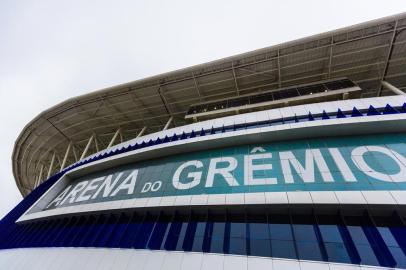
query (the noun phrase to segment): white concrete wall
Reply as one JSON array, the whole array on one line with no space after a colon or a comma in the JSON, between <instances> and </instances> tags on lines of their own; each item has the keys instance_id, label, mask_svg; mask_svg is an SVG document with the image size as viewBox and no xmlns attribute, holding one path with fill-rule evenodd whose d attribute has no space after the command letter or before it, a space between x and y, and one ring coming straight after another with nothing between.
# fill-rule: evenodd
<instances>
[{"instance_id":1,"label":"white concrete wall","mask_svg":"<svg viewBox=\"0 0 406 270\"><path fill-rule=\"evenodd\" d=\"M241 256L237 255L210 254L206 253L155 251L147 250L92 248L28 248L26 249L13 249L0 251L0 269L15 270L21 270L25 269L34 270L66 270L70 269L99 270L171 270L363 270L386 269L394 269L389 268L332 263L271 258Z\"/></svg>"}]
</instances>

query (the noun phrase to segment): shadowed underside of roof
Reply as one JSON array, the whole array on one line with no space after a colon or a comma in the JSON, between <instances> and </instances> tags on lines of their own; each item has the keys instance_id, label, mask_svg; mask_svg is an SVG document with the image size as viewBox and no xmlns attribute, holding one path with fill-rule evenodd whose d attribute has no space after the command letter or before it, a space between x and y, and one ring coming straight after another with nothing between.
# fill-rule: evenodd
<instances>
[{"instance_id":1,"label":"shadowed underside of roof","mask_svg":"<svg viewBox=\"0 0 406 270\"><path fill-rule=\"evenodd\" d=\"M185 116L191 104L206 102L319 81L345 77L351 79L362 88L362 97L384 96L393 93L381 87L381 81L385 80L402 90L406 89L406 13L377 20L270 47L204 64L112 87L67 100L41 113L26 126L15 143L12 159L14 176L21 193L25 196L42 180L79 159L84 150L90 154L107 147L114 137L117 142L135 138L141 130L150 133L162 130L171 118L170 127L186 124ZM88 142L93 136L93 144Z\"/></svg>"}]
</instances>

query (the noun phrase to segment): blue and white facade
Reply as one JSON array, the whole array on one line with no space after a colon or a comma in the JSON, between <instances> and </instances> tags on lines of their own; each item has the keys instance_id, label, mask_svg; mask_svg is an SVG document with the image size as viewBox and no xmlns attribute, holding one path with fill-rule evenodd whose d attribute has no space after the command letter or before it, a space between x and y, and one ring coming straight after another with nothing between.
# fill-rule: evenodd
<instances>
[{"instance_id":1,"label":"blue and white facade","mask_svg":"<svg viewBox=\"0 0 406 270\"><path fill-rule=\"evenodd\" d=\"M24 199L0 221L0 269L47 269L232 270L251 270L264 269L283 270L406 269L406 60L406 13L342 29L101 90L67 100L39 114L22 131L15 143L12 159L15 181Z\"/></svg>"},{"instance_id":2,"label":"blue and white facade","mask_svg":"<svg viewBox=\"0 0 406 270\"><path fill-rule=\"evenodd\" d=\"M2 230L0 264L7 269L135 269L357 269L406 268L406 229L404 221L406 199L406 96L390 96L309 104L224 117L166 130L134 139L97 153L71 166L47 180L25 198L1 223Z\"/></svg>"}]
</instances>

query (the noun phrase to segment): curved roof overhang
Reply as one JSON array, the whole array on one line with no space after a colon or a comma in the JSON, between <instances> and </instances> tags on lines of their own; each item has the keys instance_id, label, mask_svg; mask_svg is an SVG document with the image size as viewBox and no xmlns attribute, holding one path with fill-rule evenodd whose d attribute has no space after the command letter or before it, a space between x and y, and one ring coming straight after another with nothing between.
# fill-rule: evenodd
<instances>
[{"instance_id":1,"label":"curved roof overhang","mask_svg":"<svg viewBox=\"0 0 406 270\"><path fill-rule=\"evenodd\" d=\"M221 99L329 79L347 77L362 87L362 97L368 97L386 95L392 92L382 87L381 81L386 80L401 90L406 88L406 13L400 14L313 36L183 69L119 85L69 99L56 105L41 113L26 125L16 140L12 156L13 172L19 190L25 196L41 181L64 167L77 161L81 156L99 151L116 142L135 138L141 131L149 133L161 130L169 125L180 126L186 123L185 114L191 104Z\"/></svg>"}]
</instances>

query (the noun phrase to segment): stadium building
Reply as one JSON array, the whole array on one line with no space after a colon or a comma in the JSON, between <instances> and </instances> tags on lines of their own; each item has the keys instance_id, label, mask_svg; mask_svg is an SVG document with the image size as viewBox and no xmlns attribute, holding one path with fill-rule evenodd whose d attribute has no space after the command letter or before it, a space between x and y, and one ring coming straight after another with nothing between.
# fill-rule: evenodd
<instances>
[{"instance_id":1,"label":"stadium building","mask_svg":"<svg viewBox=\"0 0 406 270\"><path fill-rule=\"evenodd\" d=\"M166 269L233 270L272 269L276 270L335 269L381 269L406 268L406 60L406 14L400 14L160 75L116 86L69 99L43 112L27 124L16 141L12 158L15 181L24 198L0 223L0 269Z\"/></svg>"}]
</instances>

